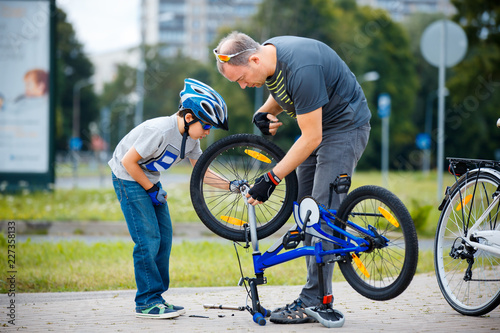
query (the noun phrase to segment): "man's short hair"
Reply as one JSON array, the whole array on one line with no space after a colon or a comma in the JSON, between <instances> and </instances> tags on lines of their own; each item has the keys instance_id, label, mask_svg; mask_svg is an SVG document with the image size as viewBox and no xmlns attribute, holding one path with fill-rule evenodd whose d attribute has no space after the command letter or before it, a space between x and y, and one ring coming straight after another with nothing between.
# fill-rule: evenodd
<instances>
[{"instance_id":1,"label":"man's short hair","mask_svg":"<svg viewBox=\"0 0 500 333\"><path fill-rule=\"evenodd\" d=\"M256 50L245 52L235 57L230 59L227 63L237 66L247 65L249 56L260 50L261 45L247 35L243 33L237 31L233 31L228 35L221 40L216 48L216 52L220 54L225 54L229 55L238 53L247 50L254 49ZM224 64L217 60L218 71L222 73L222 69Z\"/></svg>"}]
</instances>

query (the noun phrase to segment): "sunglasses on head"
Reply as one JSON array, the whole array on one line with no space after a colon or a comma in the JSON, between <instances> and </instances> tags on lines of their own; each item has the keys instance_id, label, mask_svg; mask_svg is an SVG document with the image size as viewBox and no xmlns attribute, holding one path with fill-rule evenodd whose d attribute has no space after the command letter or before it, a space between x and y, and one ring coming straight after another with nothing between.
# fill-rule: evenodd
<instances>
[{"instance_id":1,"label":"sunglasses on head","mask_svg":"<svg viewBox=\"0 0 500 333\"><path fill-rule=\"evenodd\" d=\"M200 120L199 121L202 125L203 130L210 130L213 126L213 125L205 123Z\"/></svg>"},{"instance_id":2,"label":"sunglasses on head","mask_svg":"<svg viewBox=\"0 0 500 333\"><path fill-rule=\"evenodd\" d=\"M249 51L253 51L257 49L255 48L250 48L230 55L220 54L217 51L217 49L213 49L213 52L219 62L223 63L227 62L232 58L237 56L243 53Z\"/></svg>"}]
</instances>

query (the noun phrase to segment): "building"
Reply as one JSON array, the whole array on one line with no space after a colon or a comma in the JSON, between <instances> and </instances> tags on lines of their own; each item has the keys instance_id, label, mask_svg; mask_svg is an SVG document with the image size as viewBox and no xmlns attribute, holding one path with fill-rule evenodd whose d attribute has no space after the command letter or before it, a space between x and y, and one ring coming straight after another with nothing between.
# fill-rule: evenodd
<instances>
[{"instance_id":1,"label":"building","mask_svg":"<svg viewBox=\"0 0 500 333\"><path fill-rule=\"evenodd\" d=\"M133 67L137 67L140 57L138 48L131 48L133 49L111 51L101 54L90 54L89 57L94 66L95 72L93 78L95 92L99 94L102 93L104 84L113 81L115 78L118 64L125 64Z\"/></svg>"},{"instance_id":2,"label":"building","mask_svg":"<svg viewBox=\"0 0 500 333\"><path fill-rule=\"evenodd\" d=\"M456 12L455 7L451 4L449 0L357 0L358 5L364 5L384 9L389 12L393 20L397 21L401 21L412 14L419 12L428 13L441 13L448 17Z\"/></svg>"},{"instance_id":3,"label":"building","mask_svg":"<svg viewBox=\"0 0 500 333\"><path fill-rule=\"evenodd\" d=\"M244 22L257 12L258 7L263 0L141 0L141 34L145 43L149 45L161 45L162 56L174 57L181 53L200 61L210 61L210 47L217 37L218 29L224 26L233 26L239 22ZM386 9L395 21L400 21L416 12L439 13L450 15L454 13L455 9L449 0L356 0L358 5ZM136 49L91 56L92 60L96 67L96 88L99 93L102 89L102 83L111 81L115 68L112 63L126 63L131 66L137 66L140 60L140 53Z\"/></svg>"},{"instance_id":4,"label":"building","mask_svg":"<svg viewBox=\"0 0 500 333\"><path fill-rule=\"evenodd\" d=\"M142 0L143 36L145 43L151 45L158 44L162 45L161 51L164 56L173 57L180 53L185 54L196 60L205 61L209 59L210 47L217 35L218 29L223 26L232 26L237 23L246 20L258 11L258 6L262 0Z\"/></svg>"}]
</instances>

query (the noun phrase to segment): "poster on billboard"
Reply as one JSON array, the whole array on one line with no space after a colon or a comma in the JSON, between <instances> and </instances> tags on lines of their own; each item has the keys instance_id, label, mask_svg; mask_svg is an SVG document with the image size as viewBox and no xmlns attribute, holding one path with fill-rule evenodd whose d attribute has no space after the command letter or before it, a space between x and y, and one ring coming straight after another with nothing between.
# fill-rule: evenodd
<instances>
[{"instance_id":1,"label":"poster on billboard","mask_svg":"<svg viewBox=\"0 0 500 333\"><path fill-rule=\"evenodd\" d=\"M51 26L51 1L12 1L0 0L0 66L1 70L0 81L0 173L9 174L45 174L49 172L50 164L50 122L51 116L50 104Z\"/></svg>"}]
</instances>

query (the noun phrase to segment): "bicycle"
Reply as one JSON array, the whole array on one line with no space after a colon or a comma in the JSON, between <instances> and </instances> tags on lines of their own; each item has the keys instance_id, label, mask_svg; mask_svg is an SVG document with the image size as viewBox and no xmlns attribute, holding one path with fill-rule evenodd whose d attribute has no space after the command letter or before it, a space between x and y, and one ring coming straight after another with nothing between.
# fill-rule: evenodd
<instances>
[{"instance_id":1,"label":"bicycle","mask_svg":"<svg viewBox=\"0 0 500 333\"><path fill-rule=\"evenodd\" d=\"M500 206L500 161L496 161L476 159L448 158L450 164L449 171L455 176L455 183L446 189L444 198L439 207L441 211L436 233L434 248L435 271L440 289L444 297L453 309L462 314L472 316L478 316L486 314L496 308L500 303L500 222L498 218Z\"/></svg>"},{"instance_id":2,"label":"bicycle","mask_svg":"<svg viewBox=\"0 0 500 333\"><path fill-rule=\"evenodd\" d=\"M194 207L201 221L215 234L235 242L246 242L246 247L252 246L252 252L255 278L241 276L240 285L248 283L247 294L253 305L244 307L253 315L254 322L264 326L270 313L259 301L257 286L268 282L264 274L265 269L306 255L315 256L320 278L322 267L328 263L337 262L343 275L352 288L367 298L383 301L397 297L407 288L414 276L418 260L418 240L412 219L405 206L394 194L383 188L375 186L362 186L348 194L337 210L324 207L311 197L306 197L297 202L297 179L295 173L289 174L276 188L269 200L255 207L247 203L246 194L257 177L273 168L285 154L276 144L258 136L247 134L240 134L227 137L216 142L205 150L193 170L190 186L191 195ZM263 254L259 249L259 240L269 236L281 228L293 212L295 224ZM327 315L333 311L331 307L332 297L320 290L319 299L323 301L321 307L305 309L308 316L320 311ZM324 252L321 241L312 246L299 246L306 233L335 244L335 249ZM238 190L226 191L211 185L210 177L206 178L212 172L218 174L214 182L224 179L237 181ZM350 175L341 175L329 188L338 193L347 193L350 186ZM325 232L321 225L327 225L335 231L331 234ZM326 327L335 327L327 320L319 320Z\"/></svg>"}]
</instances>

